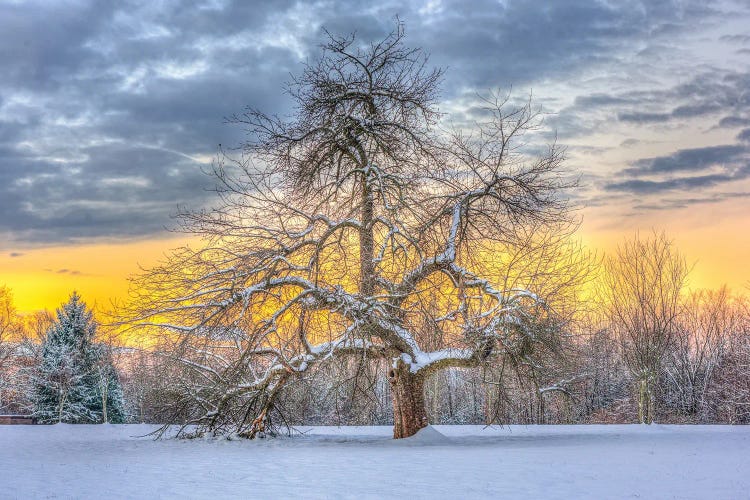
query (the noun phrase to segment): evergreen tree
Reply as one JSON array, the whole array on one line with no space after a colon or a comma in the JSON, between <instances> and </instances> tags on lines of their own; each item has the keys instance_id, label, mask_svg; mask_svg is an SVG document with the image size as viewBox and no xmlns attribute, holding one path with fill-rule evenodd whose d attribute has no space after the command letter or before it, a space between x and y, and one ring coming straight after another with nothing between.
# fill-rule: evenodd
<instances>
[{"instance_id":1,"label":"evergreen tree","mask_svg":"<svg viewBox=\"0 0 750 500\"><path fill-rule=\"evenodd\" d=\"M92 313L74 291L69 300L56 313L58 317L48 331L43 345L41 361L36 374L32 398L34 403L34 416L42 423L96 423L101 422L122 423L124 419L122 392L116 372L103 345L95 343L96 325Z\"/></svg>"}]
</instances>

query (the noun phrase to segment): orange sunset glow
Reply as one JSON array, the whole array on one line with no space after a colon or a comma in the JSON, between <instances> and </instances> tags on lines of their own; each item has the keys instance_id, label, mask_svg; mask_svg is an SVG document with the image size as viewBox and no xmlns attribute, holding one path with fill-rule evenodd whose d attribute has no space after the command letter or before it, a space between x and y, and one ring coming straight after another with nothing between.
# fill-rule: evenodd
<instances>
[{"instance_id":1,"label":"orange sunset glow","mask_svg":"<svg viewBox=\"0 0 750 500\"><path fill-rule=\"evenodd\" d=\"M139 272L140 266L154 265L172 248L183 243L178 239L159 238L151 240L128 243L105 243L33 248L13 257L5 255L0 260L0 274L6 286L12 289L16 306L22 314L44 309L53 310L66 300L73 290L78 291L87 302L97 309L106 308L114 301L121 301L127 298L129 285L128 278Z\"/></svg>"},{"instance_id":2,"label":"orange sunset glow","mask_svg":"<svg viewBox=\"0 0 750 500\"><path fill-rule=\"evenodd\" d=\"M76 290L90 303L97 308L106 308L114 301L127 300L129 285L128 278L139 273L141 268L156 264L172 249L188 241L183 236L131 242L102 243L35 248L25 250L22 255L10 257L7 253L0 258L0 274L5 284L13 290L16 307L22 314L44 309L53 310L66 300L72 290ZM750 280L750 229L750 216L738 212L734 218L722 218L714 224L706 223L669 232L677 247L694 266L689 278L689 287L693 289L704 288L714 289L726 284L733 290L744 291ZM611 229L589 232L585 221L578 235L589 248L605 252L614 250L624 238L632 236L636 230L646 233L659 225L637 226L629 231Z\"/></svg>"}]
</instances>

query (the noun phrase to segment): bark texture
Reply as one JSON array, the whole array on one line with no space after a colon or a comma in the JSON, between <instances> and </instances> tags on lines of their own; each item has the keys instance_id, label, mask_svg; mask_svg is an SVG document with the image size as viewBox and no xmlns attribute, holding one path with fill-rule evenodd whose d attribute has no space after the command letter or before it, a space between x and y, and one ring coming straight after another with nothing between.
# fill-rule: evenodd
<instances>
[{"instance_id":1,"label":"bark texture","mask_svg":"<svg viewBox=\"0 0 750 500\"><path fill-rule=\"evenodd\" d=\"M415 374L411 372L408 365L399 360L396 367L391 369L388 374L392 394L394 417L394 439L409 437L428 425L424 396L424 377L419 374Z\"/></svg>"}]
</instances>

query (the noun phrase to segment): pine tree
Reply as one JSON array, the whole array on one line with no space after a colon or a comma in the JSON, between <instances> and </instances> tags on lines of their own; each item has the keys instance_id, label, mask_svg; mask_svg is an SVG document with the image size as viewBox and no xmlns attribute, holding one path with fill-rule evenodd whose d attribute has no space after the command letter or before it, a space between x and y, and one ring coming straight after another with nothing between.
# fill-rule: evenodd
<instances>
[{"instance_id":1,"label":"pine tree","mask_svg":"<svg viewBox=\"0 0 750 500\"><path fill-rule=\"evenodd\" d=\"M124 419L122 392L116 372L103 346L94 342L96 331L96 324L91 311L74 291L69 300L56 312L57 318L48 331L43 345L41 362L34 377L34 386L32 398L34 403L34 415L41 423L97 423L101 422L122 423Z\"/></svg>"}]
</instances>

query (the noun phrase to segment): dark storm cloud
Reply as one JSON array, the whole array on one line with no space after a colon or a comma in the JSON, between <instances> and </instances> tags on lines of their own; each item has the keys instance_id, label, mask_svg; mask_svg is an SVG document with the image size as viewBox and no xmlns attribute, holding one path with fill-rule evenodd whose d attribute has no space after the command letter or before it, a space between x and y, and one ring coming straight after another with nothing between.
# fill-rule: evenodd
<instances>
[{"instance_id":1,"label":"dark storm cloud","mask_svg":"<svg viewBox=\"0 0 750 500\"><path fill-rule=\"evenodd\" d=\"M81 160L68 162L61 166L45 162L27 161L24 175L18 177L11 186L5 188L7 194L0 202L3 211L15 210L15 217L5 222L6 227L30 241L65 240L95 237L103 233L122 237L137 236L162 231L169 221L168 216L176 212L177 204L187 202L186 195L199 200L205 197L208 180L193 161L175 152L135 146L114 144L94 146L80 149Z\"/></svg>"},{"instance_id":2,"label":"dark storm cloud","mask_svg":"<svg viewBox=\"0 0 750 500\"><path fill-rule=\"evenodd\" d=\"M723 118L719 121L718 126L724 128L734 128L739 127L746 126L750 125L750 118L745 118L733 116L728 116Z\"/></svg>"},{"instance_id":3,"label":"dark storm cloud","mask_svg":"<svg viewBox=\"0 0 750 500\"><path fill-rule=\"evenodd\" d=\"M724 35L719 38L722 41L734 43L750 43L750 35Z\"/></svg>"},{"instance_id":4,"label":"dark storm cloud","mask_svg":"<svg viewBox=\"0 0 750 500\"><path fill-rule=\"evenodd\" d=\"M748 128L743 130L737 135L737 139L741 141L750 143L750 128Z\"/></svg>"},{"instance_id":5,"label":"dark storm cloud","mask_svg":"<svg viewBox=\"0 0 750 500\"><path fill-rule=\"evenodd\" d=\"M584 96L576 96L574 104L577 107L588 109L603 106L620 106L633 103L631 99L621 96L615 96L602 93L593 94Z\"/></svg>"},{"instance_id":6,"label":"dark storm cloud","mask_svg":"<svg viewBox=\"0 0 750 500\"><path fill-rule=\"evenodd\" d=\"M725 115L716 126L720 128L740 127L750 125L750 120L739 116L750 112L750 72L740 72L736 70L721 70L714 68L704 68L694 72L691 78L683 83L672 86L656 86L650 90L624 90L580 96L576 98L573 104L561 111L559 115L567 115L569 121L582 124L566 131L566 135L585 135L597 131L605 124L615 119L620 122L640 126L657 126L679 124L695 120L703 120L710 124L720 115Z\"/></svg>"},{"instance_id":7,"label":"dark storm cloud","mask_svg":"<svg viewBox=\"0 0 750 500\"><path fill-rule=\"evenodd\" d=\"M237 144L243 134L240 129L224 126L224 117L241 110L244 105L262 105L270 111L283 112L288 106L280 89L289 72L298 66L299 56L288 49L270 45L238 47L231 37L251 37L253 30L270 26L269 17L277 15L292 3L276 2L239 2L215 9L163 4L94 3L65 3L60 4L32 3L4 6L0 19L0 187L1 232L23 242L56 242L99 237L141 237L163 231L179 204L199 208L211 199L212 181L201 172L221 143Z\"/></svg>"},{"instance_id":8,"label":"dark storm cloud","mask_svg":"<svg viewBox=\"0 0 750 500\"><path fill-rule=\"evenodd\" d=\"M633 209L641 211L662 211L689 207L694 205L713 204L719 203L729 199L743 199L750 198L750 192L724 192L702 197L691 197L675 199L662 199L655 203L634 205Z\"/></svg>"},{"instance_id":9,"label":"dark storm cloud","mask_svg":"<svg viewBox=\"0 0 750 500\"><path fill-rule=\"evenodd\" d=\"M721 146L687 149L679 150L668 156L644 159L636 161L633 167L623 171L623 173L634 176L648 174L668 174L678 172L700 171L713 166L723 167L741 162L747 155L747 148L739 145L725 145Z\"/></svg>"},{"instance_id":10,"label":"dark storm cloud","mask_svg":"<svg viewBox=\"0 0 750 500\"><path fill-rule=\"evenodd\" d=\"M665 122L671 119L671 114L665 113L654 113L634 112L632 113L619 113L617 117L620 121L640 123L656 123Z\"/></svg>"},{"instance_id":11,"label":"dark storm cloud","mask_svg":"<svg viewBox=\"0 0 750 500\"><path fill-rule=\"evenodd\" d=\"M705 102L696 104L679 106L672 110L671 116L677 118L692 118L714 113L718 111L722 110L722 106L716 103L708 103Z\"/></svg>"},{"instance_id":12,"label":"dark storm cloud","mask_svg":"<svg viewBox=\"0 0 750 500\"><path fill-rule=\"evenodd\" d=\"M0 232L19 242L59 242L73 239L148 236L162 231L179 204L198 208L211 202L211 181L200 172L220 144L235 145L242 141L242 129L224 125L223 118L242 111L245 104L282 115L292 110L282 84L300 70L300 62L316 56L325 28L340 35L356 31L361 42L379 39L393 28L396 14L406 23L409 46L421 46L431 54L431 63L447 69L442 97L449 98L512 84L526 89L547 78L566 78L590 67L602 71L619 61L619 53L648 39L640 54L645 57L681 31L715 21L721 13L698 2L669 1L591 2L587 0L566 0L544 3L526 1L360 2L332 1L306 4L289 0L270 1L234 1L203 3L106 1L26 2L3 5L0 17L0 206ZM675 89L684 99L669 110L638 108L645 96L596 94L576 99L577 108L618 107L624 119L648 116L689 117L724 109L730 93L749 82L739 77L707 86ZM597 123L572 114L558 120L571 133L583 133ZM735 95L736 110L742 110L742 95ZM716 101L699 97L718 92Z\"/></svg>"},{"instance_id":13,"label":"dark storm cloud","mask_svg":"<svg viewBox=\"0 0 750 500\"><path fill-rule=\"evenodd\" d=\"M605 183L604 187L605 191L629 192L638 195L645 195L677 190L691 191L747 179L750 175L750 147L735 145L720 146L679 150L670 155L639 160L633 163L632 167L623 170L620 174L630 178L618 181ZM648 178L659 175L659 179Z\"/></svg>"},{"instance_id":14,"label":"dark storm cloud","mask_svg":"<svg viewBox=\"0 0 750 500\"><path fill-rule=\"evenodd\" d=\"M473 2L452 0L440 2L438 12L420 17L421 23L411 29L418 41L432 53L434 61L450 69L446 79L448 93L468 88L485 91L489 88L514 86L525 88L542 79L575 75L582 69L616 63L619 56L618 52L646 39L655 40L663 35L690 25L696 26L713 17L714 11L697 2L593 2L586 0L568 0L544 3L529 1L499 2L488 0Z\"/></svg>"},{"instance_id":15,"label":"dark storm cloud","mask_svg":"<svg viewBox=\"0 0 750 500\"><path fill-rule=\"evenodd\" d=\"M718 184L746 178L748 175L748 171L744 171L739 175L717 174L705 175L690 177L680 177L672 179L660 181L634 179L606 184L605 189L609 191L624 191L636 194L651 194L674 190L691 190L710 187Z\"/></svg>"}]
</instances>

